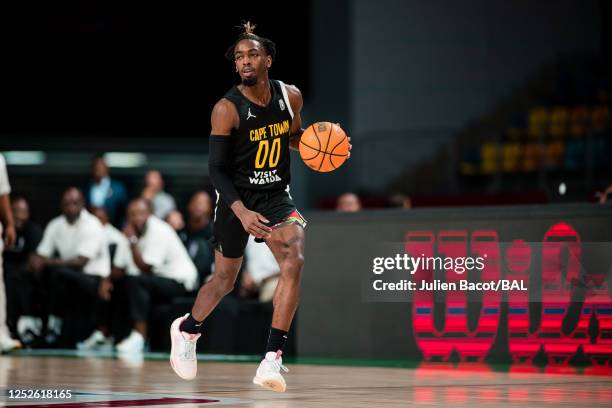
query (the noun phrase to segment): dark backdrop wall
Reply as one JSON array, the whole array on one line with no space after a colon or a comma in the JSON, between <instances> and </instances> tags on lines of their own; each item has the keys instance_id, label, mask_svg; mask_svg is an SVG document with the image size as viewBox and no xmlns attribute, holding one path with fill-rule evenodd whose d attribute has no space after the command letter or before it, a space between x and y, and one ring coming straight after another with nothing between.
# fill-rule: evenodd
<instances>
[{"instance_id":1,"label":"dark backdrop wall","mask_svg":"<svg viewBox=\"0 0 612 408\"><path fill-rule=\"evenodd\" d=\"M437 147L448 141L470 121L476 119L537 71L542 64L550 61L560 54L573 53L600 55L602 46L602 1L548 0L535 2L524 0L510 2L478 0L468 2L436 2L417 0L383 0L374 2L365 0L330 2L314 0L313 5L313 55L312 86L315 105L308 110L316 117L339 117L353 138L354 149L350 162L341 170L327 176L312 178L310 193L317 197L333 195L346 190L383 191L390 179L405 167L430 158ZM329 62L331 69L323 72L323 61ZM326 14L335 16L332 24L325 18ZM341 18L334 15L342 8ZM340 74L337 67L345 67Z\"/></svg>"},{"instance_id":2,"label":"dark backdrop wall","mask_svg":"<svg viewBox=\"0 0 612 408\"><path fill-rule=\"evenodd\" d=\"M559 54L575 53L599 55L601 39L600 1L596 0L527 1L523 0L510 2L479 0L469 2L469 8L462 2L444 2L387 0L380 2L357 1L353 3L352 113L355 141L361 148L355 156L354 186L371 190L380 189L386 180L404 166L429 158L437 147L451 138L470 121L477 119L539 69L542 64L551 61ZM369 160L373 154L386 160Z\"/></svg>"},{"instance_id":3,"label":"dark backdrop wall","mask_svg":"<svg viewBox=\"0 0 612 408\"><path fill-rule=\"evenodd\" d=\"M74 134L90 139L95 135L104 135L110 148L114 138L161 136L169 138L175 135L204 138L209 134L209 119L212 106L236 80L231 63L224 59L224 53L240 32L236 27L246 20L253 20L257 25L256 33L273 39L277 44L279 53L271 74L308 90L308 38L309 2L300 2L292 6L290 23L286 18L288 10L285 2L271 1L262 6L249 2L221 2L212 7L197 4L177 6L127 3L120 6L96 4L50 4L35 8L12 9L2 13L8 46L3 54L3 119L0 124L0 132L3 136L30 135Z\"/></svg>"}]
</instances>

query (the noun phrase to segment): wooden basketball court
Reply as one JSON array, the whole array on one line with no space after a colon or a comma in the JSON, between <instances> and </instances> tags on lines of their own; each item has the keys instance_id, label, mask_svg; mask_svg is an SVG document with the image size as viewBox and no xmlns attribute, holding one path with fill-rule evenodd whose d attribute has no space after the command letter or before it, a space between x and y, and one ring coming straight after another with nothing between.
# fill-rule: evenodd
<instances>
[{"instance_id":1,"label":"wooden basketball court","mask_svg":"<svg viewBox=\"0 0 612 408\"><path fill-rule=\"evenodd\" d=\"M568 406L610 407L612 403L612 375L561 374L512 371L496 372L485 366L464 367L460 369L449 365L421 366L415 369L308 365L292 364L287 375L288 391L282 395L260 389L250 382L257 364L206 362L200 363L198 377L192 382L183 381L175 376L166 361L136 360L131 361L112 358L84 358L17 356L1 356L0 361L0 380L3 391L3 406L50 407L53 403L56 408L144 406L172 407L209 406L286 408L293 407L393 407L417 406L440 407L474 407L507 406L535 407ZM29 389L36 388L71 389L73 394L73 399L60 401L10 400L8 389Z\"/></svg>"}]
</instances>

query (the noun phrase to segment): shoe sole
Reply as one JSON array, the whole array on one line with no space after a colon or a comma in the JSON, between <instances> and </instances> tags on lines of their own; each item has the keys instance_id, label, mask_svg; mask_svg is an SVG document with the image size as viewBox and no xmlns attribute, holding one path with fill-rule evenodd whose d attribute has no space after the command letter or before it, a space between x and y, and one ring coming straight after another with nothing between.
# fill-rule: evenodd
<instances>
[{"instance_id":1,"label":"shoe sole","mask_svg":"<svg viewBox=\"0 0 612 408\"><path fill-rule=\"evenodd\" d=\"M23 345L20 341L19 344L18 344L13 347L5 349L0 349L0 353L10 353L10 352L18 350L23 348Z\"/></svg>"},{"instance_id":2,"label":"shoe sole","mask_svg":"<svg viewBox=\"0 0 612 408\"><path fill-rule=\"evenodd\" d=\"M253 378L253 383L260 386L265 389L280 393L285 392L286 388L286 384L278 380L272 379L262 380L258 377Z\"/></svg>"},{"instance_id":3,"label":"shoe sole","mask_svg":"<svg viewBox=\"0 0 612 408\"><path fill-rule=\"evenodd\" d=\"M77 343L76 348L79 351L111 351L113 350L113 346L106 344L98 344L91 346L89 346L81 345Z\"/></svg>"},{"instance_id":4,"label":"shoe sole","mask_svg":"<svg viewBox=\"0 0 612 408\"><path fill-rule=\"evenodd\" d=\"M170 329L171 347L171 351L169 360L171 367L175 373L176 375L185 380L193 380L197 375L197 371L194 376L190 377L184 376L177 371L173 362L172 355L172 351L175 347L175 340L173 335L172 334L172 330L173 326L172 324Z\"/></svg>"}]
</instances>

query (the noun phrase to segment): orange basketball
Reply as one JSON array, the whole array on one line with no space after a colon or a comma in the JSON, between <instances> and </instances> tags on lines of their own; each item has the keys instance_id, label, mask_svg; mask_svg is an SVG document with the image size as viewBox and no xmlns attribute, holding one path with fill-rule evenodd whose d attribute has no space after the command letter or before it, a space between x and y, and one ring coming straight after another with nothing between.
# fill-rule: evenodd
<instances>
[{"instance_id":1,"label":"orange basketball","mask_svg":"<svg viewBox=\"0 0 612 408\"><path fill-rule=\"evenodd\" d=\"M338 125L327 122L316 122L305 129L301 137L299 147L300 155L305 164L314 170L320 172L329 172L338 168L345 162L348 157L349 149L349 142L345 133Z\"/></svg>"}]
</instances>

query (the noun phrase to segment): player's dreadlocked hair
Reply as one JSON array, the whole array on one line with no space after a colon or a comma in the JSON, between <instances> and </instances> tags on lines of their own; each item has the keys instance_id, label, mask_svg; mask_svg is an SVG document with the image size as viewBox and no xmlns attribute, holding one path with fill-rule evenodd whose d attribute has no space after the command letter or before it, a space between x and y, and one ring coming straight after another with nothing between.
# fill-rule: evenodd
<instances>
[{"instance_id":1,"label":"player's dreadlocked hair","mask_svg":"<svg viewBox=\"0 0 612 408\"><path fill-rule=\"evenodd\" d=\"M265 53L271 57L274 62L276 55L276 44L272 41L266 38L254 34L254 30L256 26L248 21L240 26L244 29L235 42L226 50L225 57L231 61L235 60L234 53L236 45L242 40L247 39L257 41L261 44L264 49Z\"/></svg>"}]
</instances>

